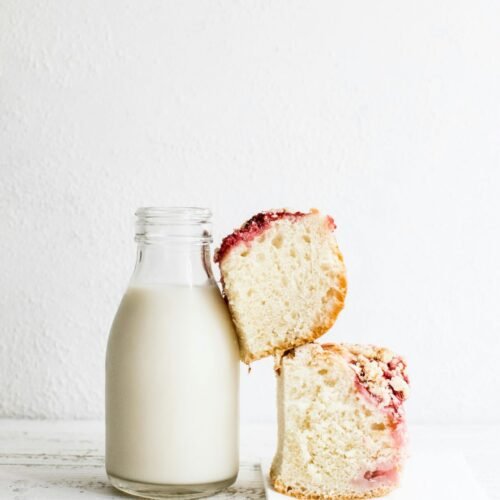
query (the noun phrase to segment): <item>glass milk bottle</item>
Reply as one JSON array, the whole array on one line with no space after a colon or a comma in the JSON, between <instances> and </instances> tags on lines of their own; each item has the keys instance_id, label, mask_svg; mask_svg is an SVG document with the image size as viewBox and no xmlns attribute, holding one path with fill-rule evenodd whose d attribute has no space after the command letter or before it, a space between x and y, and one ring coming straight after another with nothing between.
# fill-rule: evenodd
<instances>
[{"instance_id":1,"label":"glass milk bottle","mask_svg":"<svg viewBox=\"0 0 500 500\"><path fill-rule=\"evenodd\" d=\"M210 250L211 236L211 211L200 208L141 208L136 212L137 220L136 240L138 245L136 266L130 283L116 314L108 341L106 364L106 469L112 485L123 491L148 498L196 498L210 495L232 484L238 473L239 394L239 358L237 340L227 308L212 275Z\"/></svg>"}]
</instances>

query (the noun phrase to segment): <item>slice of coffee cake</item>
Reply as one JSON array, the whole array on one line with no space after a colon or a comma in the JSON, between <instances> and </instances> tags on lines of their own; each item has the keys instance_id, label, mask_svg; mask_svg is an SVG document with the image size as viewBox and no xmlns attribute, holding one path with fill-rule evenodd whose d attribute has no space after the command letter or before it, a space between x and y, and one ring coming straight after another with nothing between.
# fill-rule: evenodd
<instances>
[{"instance_id":1,"label":"slice of coffee cake","mask_svg":"<svg viewBox=\"0 0 500 500\"><path fill-rule=\"evenodd\" d=\"M404 458L405 422L402 404L408 396L409 384L405 362L387 349L371 346L340 344L319 344L313 343L290 350L283 355L277 366L278 392L278 446L271 470L271 481L277 491L303 499L361 499L385 495L397 486L399 475Z\"/></svg>"},{"instance_id":2,"label":"slice of coffee cake","mask_svg":"<svg viewBox=\"0 0 500 500\"><path fill-rule=\"evenodd\" d=\"M220 266L224 292L238 333L242 361L248 363L266 356L315 340L332 326L343 307L346 290L345 267L333 233L335 226L333 219L314 210L309 213L279 211L261 212L224 239L214 258Z\"/></svg>"}]
</instances>

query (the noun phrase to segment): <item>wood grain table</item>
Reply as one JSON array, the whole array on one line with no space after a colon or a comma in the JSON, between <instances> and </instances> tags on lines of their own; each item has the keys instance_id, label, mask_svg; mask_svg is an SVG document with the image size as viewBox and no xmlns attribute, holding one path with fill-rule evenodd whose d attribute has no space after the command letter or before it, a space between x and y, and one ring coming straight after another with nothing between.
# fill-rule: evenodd
<instances>
[{"instance_id":1,"label":"wood grain table","mask_svg":"<svg viewBox=\"0 0 500 500\"><path fill-rule=\"evenodd\" d=\"M102 499L132 498L109 487L104 468L103 438L104 432L102 422L88 421L60 421L0 420L0 500ZM500 500L500 425L484 426L413 426L410 430L413 446L429 449L446 449L463 452L469 464L491 499ZM259 464L261 457L271 456L274 450L275 432L272 424L244 425L241 430L241 465L238 480L234 485L213 498L265 499Z\"/></svg>"}]
</instances>

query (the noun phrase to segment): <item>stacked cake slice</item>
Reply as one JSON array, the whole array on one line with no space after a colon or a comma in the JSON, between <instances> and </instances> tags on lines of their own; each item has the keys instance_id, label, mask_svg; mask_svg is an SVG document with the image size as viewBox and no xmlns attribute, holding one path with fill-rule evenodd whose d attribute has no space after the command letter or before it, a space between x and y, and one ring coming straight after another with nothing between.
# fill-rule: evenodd
<instances>
[{"instance_id":1,"label":"stacked cake slice","mask_svg":"<svg viewBox=\"0 0 500 500\"><path fill-rule=\"evenodd\" d=\"M225 238L214 259L219 262L224 291L239 338L242 361L247 363L314 340L330 329L343 307L346 290L345 267L333 233L335 226L333 219L317 212L305 213L281 210L261 213L253 217L240 228Z\"/></svg>"},{"instance_id":2,"label":"stacked cake slice","mask_svg":"<svg viewBox=\"0 0 500 500\"><path fill-rule=\"evenodd\" d=\"M278 386L278 447L271 471L271 480L276 490L298 498L323 499L360 499L385 495L397 486L404 456L405 426L403 403L408 395L409 385L405 361L385 348L345 344L319 344L312 342L331 328L343 307L346 290L345 267L333 233L335 225L331 217L322 215L316 210L307 213L278 210L258 214L224 239L215 257L220 266L224 293L238 334L242 361L248 363L266 356L275 355Z\"/></svg>"},{"instance_id":3,"label":"stacked cake slice","mask_svg":"<svg viewBox=\"0 0 500 500\"><path fill-rule=\"evenodd\" d=\"M278 448L271 470L271 478L275 488L280 492L303 498L365 498L384 495L393 489L397 484L404 452L405 428L401 405L408 395L408 382L405 363L386 349L353 345L308 344L284 354L279 365L278 388L278 411L279 431Z\"/></svg>"}]
</instances>

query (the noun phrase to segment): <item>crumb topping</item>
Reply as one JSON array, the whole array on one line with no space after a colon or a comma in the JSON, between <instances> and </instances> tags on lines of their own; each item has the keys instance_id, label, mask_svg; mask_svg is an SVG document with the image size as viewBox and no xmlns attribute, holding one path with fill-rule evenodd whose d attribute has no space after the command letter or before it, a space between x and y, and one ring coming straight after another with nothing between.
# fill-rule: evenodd
<instances>
[{"instance_id":1,"label":"crumb topping","mask_svg":"<svg viewBox=\"0 0 500 500\"><path fill-rule=\"evenodd\" d=\"M409 381L406 364L404 360L387 349L373 346L349 345L338 345L325 344L322 349L335 350L346 358L356 377L356 385L359 391L378 406L392 412L396 418L401 417L401 406L409 395Z\"/></svg>"},{"instance_id":2,"label":"crumb topping","mask_svg":"<svg viewBox=\"0 0 500 500\"><path fill-rule=\"evenodd\" d=\"M393 411L397 417L400 413L400 409L403 402L409 397L409 380L406 369L407 367L405 362L401 357L393 355L393 353L386 349L368 346L356 349L356 347L352 348L353 356L349 363L356 375L357 384L361 386L376 401L377 405L389 410Z\"/></svg>"}]
</instances>

